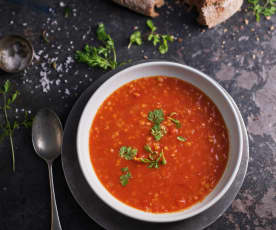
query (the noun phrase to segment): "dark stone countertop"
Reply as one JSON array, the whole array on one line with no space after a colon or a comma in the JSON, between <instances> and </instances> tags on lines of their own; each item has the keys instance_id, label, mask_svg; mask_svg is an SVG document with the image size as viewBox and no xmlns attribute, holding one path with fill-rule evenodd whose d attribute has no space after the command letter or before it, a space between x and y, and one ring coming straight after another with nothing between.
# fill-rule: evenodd
<instances>
[{"instance_id":1,"label":"dark stone countertop","mask_svg":"<svg viewBox=\"0 0 276 230\"><path fill-rule=\"evenodd\" d=\"M169 52L161 56L153 46L146 42L142 47L133 46L130 50L127 49L128 37L135 25L142 31L146 32L145 17L118 6L108 0L79 0L63 1L73 10L68 18L64 18L64 9L60 5L60 1L48 0L0 0L0 37L9 34L25 34L33 44L38 59L23 73L12 75L1 72L1 86L5 79L10 79L13 85L22 93L15 105L16 111L10 115L22 118L24 109L34 115L41 107L50 107L58 113L64 123L71 108L80 94L105 71L89 68L85 65L77 63L73 59L75 50L82 48L86 43L95 44L95 30L97 23L104 22L108 31L115 40L119 61L140 60L145 56L152 58L171 58L196 68L216 79L234 98L241 111L248 129L250 142L250 160L247 175L241 190L230 208L213 224L207 229L242 229L271 230L276 229L276 78L276 31L270 28L276 21L276 15L269 20L263 19L257 24L252 13L245 10L248 6L244 4L243 9L229 20L213 29L208 29L198 26L195 21L195 12L189 12L187 6L171 3L160 10L162 16L154 20L160 32L172 34L183 40L170 45ZM50 228L50 212L48 174L46 164L34 154L30 136L30 130L21 129L15 132L16 172L12 174L10 146L7 140L1 143L0 148L1 155L0 168L0 230L42 230ZM82 210L74 200L66 184L60 161L54 163L54 177L57 202L63 229L101 229ZM46 31L50 38L50 43L46 44L41 37L42 31ZM50 66L54 60L57 64L57 71ZM250 24L245 23L246 18Z\"/></svg>"}]
</instances>

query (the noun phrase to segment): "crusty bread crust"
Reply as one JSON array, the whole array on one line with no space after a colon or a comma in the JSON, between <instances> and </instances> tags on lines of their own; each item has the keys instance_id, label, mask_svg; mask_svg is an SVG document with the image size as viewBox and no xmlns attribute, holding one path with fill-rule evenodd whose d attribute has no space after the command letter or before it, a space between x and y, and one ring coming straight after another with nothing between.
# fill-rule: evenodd
<instances>
[{"instance_id":1,"label":"crusty bread crust","mask_svg":"<svg viewBox=\"0 0 276 230\"><path fill-rule=\"evenodd\" d=\"M200 24L208 26L210 28L216 26L216 25L221 23L229 18L234 14L241 8L243 1L244 0L185 0L188 4L196 7L199 13L198 21Z\"/></svg>"},{"instance_id":2,"label":"crusty bread crust","mask_svg":"<svg viewBox=\"0 0 276 230\"><path fill-rule=\"evenodd\" d=\"M229 18L239 10L244 0L183 0L188 4L196 7L199 14L198 21L200 24L208 26L209 28L213 27ZM130 9L142 14L152 17L157 17L159 14L155 11L155 7L160 7L164 5L164 0L111 0L117 3Z\"/></svg>"},{"instance_id":3,"label":"crusty bread crust","mask_svg":"<svg viewBox=\"0 0 276 230\"><path fill-rule=\"evenodd\" d=\"M137 12L151 17L157 17L159 14L155 11L155 7L159 7L158 8L164 5L164 0L111 0L119 4Z\"/></svg>"}]
</instances>

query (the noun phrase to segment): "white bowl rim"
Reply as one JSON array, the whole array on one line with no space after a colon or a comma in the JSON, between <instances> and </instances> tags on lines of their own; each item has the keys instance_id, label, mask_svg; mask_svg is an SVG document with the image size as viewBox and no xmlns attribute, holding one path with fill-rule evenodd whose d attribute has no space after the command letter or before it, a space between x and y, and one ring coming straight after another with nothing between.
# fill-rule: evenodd
<instances>
[{"instance_id":1,"label":"white bowl rim","mask_svg":"<svg viewBox=\"0 0 276 230\"><path fill-rule=\"evenodd\" d=\"M87 182L97 196L105 203L110 207L122 214L132 218L137 219L142 221L151 222L161 223L172 222L183 220L194 216L206 210L216 203L227 192L234 180L237 174L240 165L242 154L243 141L242 136L242 131L240 121L237 113L230 99L223 89L219 87L217 82L202 72L189 66L175 62L171 61L148 60L150 61L135 64L127 67L113 74L100 85L91 96L85 106L78 124L77 135L77 149L78 159L80 166L82 172ZM81 159L80 148L81 139L80 130L81 124L85 122L84 115L88 109L89 104L93 97L101 88L105 84L111 80L113 80L114 75L117 75L124 71L128 71L133 68L141 68L150 65L155 66L162 65L175 67L179 67L196 74L208 81L214 86L225 100L232 111L234 116L235 121L236 125L237 123L239 144L238 149L239 149L237 163L231 176L221 191L219 191L217 196L210 201L204 206L198 209L191 214L186 216L178 216L170 217L170 214L179 213L188 209L181 210L177 212L163 213L155 213L145 212L128 205L119 200L108 192L108 190L102 185L95 172L91 161L89 162L93 168L93 172L96 176L98 181L104 188L116 201L121 206L126 206L134 210L138 213L142 213L147 214L142 216L122 211L120 208L114 206L106 201L103 195L97 192L85 169L85 162ZM162 216L166 216L166 218L162 218ZM200 90L205 93L201 88ZM106 99L110 94L105 97ZM128 81L131 82L132 80Z\"/></svg>"}]
</instances>

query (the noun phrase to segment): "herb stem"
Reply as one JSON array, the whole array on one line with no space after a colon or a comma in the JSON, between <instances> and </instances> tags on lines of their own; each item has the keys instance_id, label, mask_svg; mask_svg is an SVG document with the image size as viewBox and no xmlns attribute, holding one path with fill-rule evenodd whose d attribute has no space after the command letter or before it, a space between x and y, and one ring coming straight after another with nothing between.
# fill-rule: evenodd
<instances>
[{"instance_id":1,"label":"herb stem","mask_svg":"<svg viewBox=\"0 0 276 230\"><path fill-rule=\"evenodd\" d=\"M5 117L6 122L8 129L10 143L11 147L12 155L12 164L13 172L15 172L15 157L14 146L13 142L12 131L9 120L8 119L7 113L6 102L6 93L4 92L3 94L4 106L3 106Z\"/></svg>"},{"instance_id":2,"label":"herb stem","mask_svg":"<svg viewBox=\"0 0 276 230\"><path fill-rule=\"evenodd\" d=\"M116 51L114 45L112 46L113 56L113 62L112 69L115 69L116 67L117 60L116 55Z\"/></svg>"}]
</instances>

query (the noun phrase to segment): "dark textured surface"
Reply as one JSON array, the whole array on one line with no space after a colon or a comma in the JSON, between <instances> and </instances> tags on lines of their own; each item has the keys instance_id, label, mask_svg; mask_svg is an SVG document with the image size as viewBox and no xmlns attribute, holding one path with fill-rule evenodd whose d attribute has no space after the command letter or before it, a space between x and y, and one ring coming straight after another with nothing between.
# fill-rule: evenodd
<instances>
[{"instance_id":1,"label":"dark textured surface","mask_svg":"<svg viewBox=\"0 0 276 230\"><path fill-rule=\"evenodd\" d=\"M59 1L49 0L0 0L0 36L13 33L26 35L32 42L39 59L22 74L11 75L1 72L0 84L7 78L20 90L21 96L16 103L17 112L10 115L22 117L24 107L34 115L39 108L48 106L55 110L61 117L64 123L72 106L78 97L103 71L95 69L89 69L84 65L71 61L75 50L81 48L86 43L95 44L95 29L98 22L103 22L116 42L119 61L140 60L146 55L151 58L172 58L203 71L220 82L233 97L240 108L249 132L250 144L250 159L248 171L243 187L232 205L222 217L207 229L241 229L276 230L276 118L275 114L276 106L276 32L269 27L276 22L275 16L268 20L262 19L260 23L256 23L253 15L242 10L225 23L210 30L204 30L196 24L194 12L188 12L185 6L171 4L160 9L162 16L154 20L160 32L172 34L184 40L170 45L169 53L162 56L148 43L140 47L133 46L130 50L127 49L128 37L134 26L138 26L141 31L146 32L145 22L146 18L116 5L107 0L64 1L73 10L68 19L64 18L64 8L60 8ZM50 228L50 220L48 175L46 165L35 155L31 144L30 131L22 129L15 133L16 151L16 173L12 174L11 169L10 150L8 142L4 141L0 146L1 157L0 166L0 229L44 230ZM57 200L63 229L100 229L85 214L74 200L66 184L60 162L54 163L54 172ZM47 44L40 38L43 30L48 31L51 42ZM50 63L56 59L58 68L58 72L52 68ZM244 24L245 19L250 20L248 25Z\"/></svg>"},{"instance_id":2,"label":"dark textured surface","mask_svg":"<svg viewBox=\"0 0 276 230\"><path fill-rule=\"evenodd\" d=\"M87 89L79 98L72 109L67 119L65 129L62 156L62 164L66 180L73 195L76 200L87 214L100 225L105 228L111 230L128 230L131 225L132 230L201 230L210 225L218 219L231 204L239 191L242 185L247 169L249 157L248 138L246 128L239 111L237 111L242 126L243 136L243 153L239 170L235 179L228 191L216 204L200 214L185 220L171 223L149 223L135 220L122 215L112 209L102 202L92 190L88 184L81 171L78 161L76 146L76 136L79 119L86 104L90 97L100 84L114 75L115 72L120 71L120 67L118 70L112 71L102 76ZM238 110L237 106L234 103L234 107Z\"/></svg>"}]
</instances>

